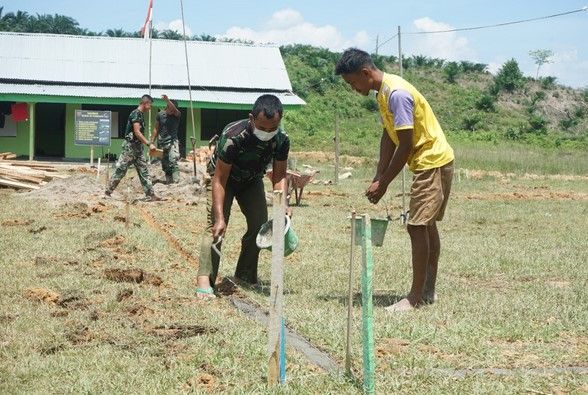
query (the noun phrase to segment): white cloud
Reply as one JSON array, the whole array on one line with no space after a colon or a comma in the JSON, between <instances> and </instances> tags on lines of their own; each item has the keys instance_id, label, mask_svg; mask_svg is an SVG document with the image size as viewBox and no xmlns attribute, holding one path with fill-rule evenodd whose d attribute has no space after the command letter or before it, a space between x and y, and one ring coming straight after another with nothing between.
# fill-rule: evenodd
<instances>
[{"instance_id":1,"label":"white cloud","mask_svg":"<svg viewBox=\"0 0 588 395\"><path fill-rule=\"evenodd\" d=\"M326 25L318 26L309 22L305 21L301 13L292 9L283 9L274 13L262 29L256 30L246 27L234 26L230 28L224 33L219 35L219 37L246 40L262 43L287 44L292 44L297 43L329 48L335 50L341 50L351 46L365 47L369 42L369 37L366 31L360 31L350 38L345 38L341 32L335 27L331 25Z\"/></svg>"},{"instance_id":2,"label":"white cloud","mask_svg":"<svg viewBox=\"0 0 588 395\"><path fill-rule=\"evenodd\" d=\"M166 30L170 30L175 31L182 35L183 31L182 24L182 19L178 19L168 22L159 22L155 24L154 23L154 28L158 30L159 31ZM188 36L192 36L192 31L191 29L187 24L185 28L186 30L186 35Z\"/></svg>"},{"instance_id":3,"label":"white cloud","mask_svg":"<svg viewBox=\"0 0 588 395\"><path fill-rule=\"evenodd\" d=\"M434 34L416 35L410 53L451 60L477 60L477 54L469 45L467 38L459 36L457 32L452 32L448 33L440 33ZM429 17L424 17L412 21L418 32L425 32L454 29L451 25L433 20Z\"/></svg>"}]
</instances>

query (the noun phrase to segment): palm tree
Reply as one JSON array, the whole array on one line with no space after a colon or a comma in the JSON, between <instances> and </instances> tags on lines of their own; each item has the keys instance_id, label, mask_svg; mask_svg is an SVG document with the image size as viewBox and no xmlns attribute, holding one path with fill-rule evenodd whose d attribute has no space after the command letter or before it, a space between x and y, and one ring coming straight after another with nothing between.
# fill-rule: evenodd
<instances>
[{"instance_id":1,"label":"palm tree","mask_svg":"<svg viewBox=\"0 0 588 395\"><path fill-rule=\"evenodd\" d=\"M159 35L160 38L171 40L182 40L183 38L183 36L181 34L174 30L163 30Z\"/></svg>"},{"instance_id":2,"label":"palm tree","mask_svg":"<svg viewBox=\"0 0 588 395\"><path fill-rule=\"evenodd\" d=\"M122 29L109 29L105 32L106 36L113 37L128 37L128 33L126 32Z\"/></svg>"}]
</instances>

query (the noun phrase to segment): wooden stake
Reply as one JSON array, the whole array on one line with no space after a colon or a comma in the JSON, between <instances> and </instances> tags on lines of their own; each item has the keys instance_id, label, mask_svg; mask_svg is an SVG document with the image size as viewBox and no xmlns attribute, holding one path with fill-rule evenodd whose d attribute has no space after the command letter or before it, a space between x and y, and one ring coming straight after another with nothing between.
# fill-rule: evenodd
<instances>
[{"instance_id":1,"label":"wooden stake","mask_svg":"<svg viewBox=\"0 0 588 395\"><path fill-rule=\"evenodd\" d=\"M273 218L272 251L270 302L268 326L268 353L269 357L268 376L268 384L273 385L280 383L280 362L281 348L285 346L281 340L282 333L281 328L283 320L283 270L284 248L285 206L285 197L282 191L274 191L273 204Z\"/></svg>"},{"instance_id":2,"label":"wooden stake","mask_svg":"<svg viewBox=\"0 0 588 395\"><path fill-rule=\"evenodd\" d=\"M106 178L106 187L110 186L109 185L109 181L110 173L109 175L110 169L110 149L108 149L107 157L107 161Z\"/></svg>"},{"instance_id":3,"label":"wooden stake","mask_svg":"<svg viewBox=\"0 0 588 395\"><path fill-rule=\"evenodd\" d=\"M364 394L375 394L375 367L374 344L373 319L373 261L371 235L371 221L369 215L363 215L362 227L362 311L362 330L363 352Z\"/></svg>"},{"instance_id":4,"label":"wooden stake","mask_svg":"<svg viewBox=\"0 0 588 395\"><path fill-rule=\"evenodd\" d=\"M334 184L336 185L338 184L339 176L339 153L340 155L339 148L339 121L337 113L335 116L335 137L334 141L335 147L335 165Z\"/></svg>"},{"instance_id":5,"label":"wooden stake","mask_svg":"<svg viewBox=\"0 0 588 395\"><path fill-rule=\"evenodd\" d=\"M130 188L128 185L127 187L125 207L125 227L128 231L129 228L130 218L130 205L129 201L130 195Z\"/></svg>"},{"instance_id":6,"label":"wooden stake","mask_svg":"<svg viewBox=\"0 0 588 395\"><path fill-rule=\"evenodd\" d=\"M349 269L348 292L348 300L347 323L346 346L346 351L345 368L347 376L351 376L351 339L352 323L353 301L353 269L355 240L356 238L355 234L356 230L356 211L353 209L351 216L351 239L350 252Z\"/></svg>"}]
</instances>

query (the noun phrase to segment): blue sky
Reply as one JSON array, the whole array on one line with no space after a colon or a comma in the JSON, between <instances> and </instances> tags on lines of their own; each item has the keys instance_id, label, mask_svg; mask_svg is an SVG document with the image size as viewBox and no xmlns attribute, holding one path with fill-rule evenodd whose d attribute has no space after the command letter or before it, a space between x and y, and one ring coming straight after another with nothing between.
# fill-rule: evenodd
<instances>
[{"instance_id":1,"label":"blue sky","mask_svg":"<svg viewBox=\"0 0 588 395\"><path fill-rule=\"evenodd\" d=\"M373 51L377 34L382 41L395 34L399 24L404 32L422 31L483 25L547 15L580 8L588 4L588 0L540 1L422 0L418 2L402 1L312 1L308 0L288 1L239 1L233 0L213 1L184 0L187 25L192 34L202 33L283 44L294 42L308 43L339 50L352 45ZM403 51L408 54L419 54L456 60L470 60L489 64L491 71L497 70L502 63L511 58L517 59L526 74L534 75L535 67L528 55L529 50L550 49L555 53L552 64L545 65L541 74L556 76L560 82L577 87L588 87L588 11L559 18L494 29L444 34L415 36L406 35L403 40ZM32 13L59 13L75 17L83 27L98 31L110 28L139 29L146 15L147 0L105 0L99 1L71 0L0 0L5 13L19 9ZM179 28L180 9L178 0L154 0L154 26L161 28ZM381 48L381 53L397 53L396 39Z\"/></svg>"}]
</instances>

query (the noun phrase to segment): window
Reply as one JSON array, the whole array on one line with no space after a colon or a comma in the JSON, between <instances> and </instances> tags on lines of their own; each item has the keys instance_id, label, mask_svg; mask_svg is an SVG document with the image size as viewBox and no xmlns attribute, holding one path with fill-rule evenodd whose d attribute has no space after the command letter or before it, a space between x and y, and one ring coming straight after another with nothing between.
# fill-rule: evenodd
<instances>
[{"instance_id":1,"label":"window","mask_svg":"<svg viewBox=\"0 0 588 395\"><path fill-rule=\"evenodd\" d=\"M201 109L201 140L205 141L211 139L215 134L220 134L226 125L232 122L248 118L250 110L231 110L209 109Z\"/></svg>"}]
</instances>

